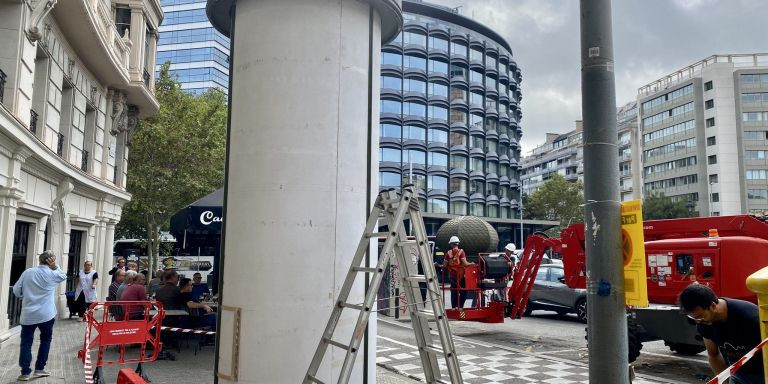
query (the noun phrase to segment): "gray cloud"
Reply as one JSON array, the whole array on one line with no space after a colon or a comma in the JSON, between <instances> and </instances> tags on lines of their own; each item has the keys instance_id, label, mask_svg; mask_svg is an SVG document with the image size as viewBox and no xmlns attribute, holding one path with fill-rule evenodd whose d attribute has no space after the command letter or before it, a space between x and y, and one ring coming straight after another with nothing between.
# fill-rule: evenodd
<instances>
[{"instance_id":1,"label":"gray cloud","mask_svg":"<svg viewBox=\"0 0 768 384\"><path fill-rule=\"evenodd\" d=\"M638 88L663 76L715 54L768 52L763 24L768 10L768 1L755 0L619 0L613 2L613 14L617 104L621 105L635 99ZM566 132L574 128L574 121L581 118L580 62L579 49L579 1L572 0L431 0L436 3L453 7L461 5L461 14L474 19L496 30L510 43L523 75L523 99L522 103L524 136L522 142L524 153L543 142L545 132Z\"/></svg>"}]
</instances>

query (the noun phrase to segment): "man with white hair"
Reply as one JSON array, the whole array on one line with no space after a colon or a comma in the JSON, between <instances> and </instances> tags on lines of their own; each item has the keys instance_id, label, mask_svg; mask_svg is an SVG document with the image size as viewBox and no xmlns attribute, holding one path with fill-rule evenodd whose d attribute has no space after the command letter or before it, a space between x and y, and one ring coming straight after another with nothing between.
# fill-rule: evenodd
<instances>
[{"instance_id":1,"label":"man with white hair","mask_svg":"<svg viewBox=\"0 0 768 384\"><path fill-rule=\"evenodd\" d=\"M44 370L47 363L53 332L53 326L57 312L55 301L55 295L56 287L67 279L66 273L62 271L56 263L56 256L50 251L45 251L39 255L39 265L24 271L13 287L13 294L22 299L22 307L20 321L21 325L19 365L21 369L21 374L16 380L21 381L28 381L33 378L46 377L51 374ZM35 330L40 328L40 342L34 372L30 368L32 358L31 351Z\"/></svg>"}]
</instances>

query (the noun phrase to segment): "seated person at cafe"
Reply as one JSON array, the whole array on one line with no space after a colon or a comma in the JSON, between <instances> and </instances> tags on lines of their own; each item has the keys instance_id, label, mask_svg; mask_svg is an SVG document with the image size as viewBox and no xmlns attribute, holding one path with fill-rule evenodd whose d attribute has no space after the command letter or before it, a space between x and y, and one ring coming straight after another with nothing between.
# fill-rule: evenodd
<instances>
[{"instance_id":1,"label":"seated person at cafe","mask_svg":"<svg viewBox=\"0 0 768 384\"><path fill-rule=\"evenodd\" d=\"M202 277L201 273L197 272L193 275L192 285L192 289L191 294L192 298L196 300L200 299L203 295L210 295L210 290L207 284L202 282Z\"/></svg>"},{"instance_id":2,"label":"seated person at cafe","mask_svg":"<svg viewBox=\"0 0 768 384\"><path fill-rule=\"evenodd\" d=\"M177 285L178 281L178 273L174 270L166 270L163 275L163 284L155 293L155 299L163 304L163 308L166 310L186 310L185 305L181 302L180 297L181 293Z\"/></svg>"},{"instance_id":3,"label":"seated person at cafe","mask_svg":"<svg viewBox=\"0 0 768 384\"><path fill-rule=\"evenodd\" d=\"M180 282L181 301L184 303L187 309L191 314L195 315L196 325L201 328L209 328L214 329L216 326L217 316L210 306L199 302L193 294L193 285L190 279L184 277Z\"/></svg>"},{"instance_id":4,"label":"seated person at cafe","mask_svg":"<svg viewBox=\"0 0 768 384\"><path fill-rule=\"evenodd\" d=\"M147 297L144 285L146 280L143 274L140 273L136 275L135 280L126 286L120 297L120 301L147 301ZM144 318L144 305L127 305L126 312L129 320L139 320Z\"/></svg>"}]
</instances>

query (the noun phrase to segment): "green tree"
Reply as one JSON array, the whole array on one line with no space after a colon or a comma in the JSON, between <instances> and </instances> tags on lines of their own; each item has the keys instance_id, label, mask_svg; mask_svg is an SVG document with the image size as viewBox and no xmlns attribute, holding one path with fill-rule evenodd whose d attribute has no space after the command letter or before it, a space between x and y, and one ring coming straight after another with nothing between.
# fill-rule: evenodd
<instances>
[{"instance_id":1,"label":"green tree","mask_svg":"<svg viewBox=\"0 0 768 384\"><path fill-rule=\"evenodd\" d=\"M662 193L651 193L653 194L646 195L643 201L643 220L663 219L684 218L695 216L698 213L688 208L688 203L682 200L676 201Z\"/></svg>"},{"instance_id":2,"label":"green tree","mask_svg":"<svg viewBox=\"0 0 768 384\"><path fill-rule=\"evenodd\" d=\"M567 181L564 177L558 174L554 174L544 185L529 196L524 196L524 217L530 219L547 220L560 222L560 226L564 227L574 223L583 222L584 211L583 210L583 186L581 181L571 182Z\"/></svg>"},{"instance_id":3,"label":"green tree","mask_svg":"<svg viewBox=\"0 0 768 384\"><path fill-rule=\"evenodd\" d=\"M211 90L201 95L193 95L182 91L180 84L169 73L169 64L165 64L161 69L155 88L160 107L159 112L152 117L141 121L133 135L130 150L126 190L132 194L132 200L124 206L121 220L116 229L116 236L144 239L148 245L149 265L150 271L154 272L160 250L159 231L167 229L171 216L187 204L221 187L224 181L226 146L227 101L225 94L217 90Z\"/></svg>"}]
</instances>

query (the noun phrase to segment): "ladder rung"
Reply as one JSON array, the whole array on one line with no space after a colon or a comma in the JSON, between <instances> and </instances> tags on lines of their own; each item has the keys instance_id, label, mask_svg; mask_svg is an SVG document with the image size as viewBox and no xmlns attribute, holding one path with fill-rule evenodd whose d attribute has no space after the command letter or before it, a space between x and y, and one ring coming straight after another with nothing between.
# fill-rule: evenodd
<instances>
[{"instance_id":1,"label":"ladder rung","mask_svg":"<svg viewBox=\"0 0 768 384\"><path fill-rule=\"evenodd\" d=\"M313 382L321 384L325 384L325 383L315 377L311 375L307 375L307 379Z\"/></svg>"},{"instance_id":2,"label":"ladder rung","mask_svg":"<svg viewBox=\"0 0 768 384\"><path fill-rule=\"evenodd\" d=\"M377 268L355 267L354 267L351 269L355 272L375 273L379 271L378 270Z\"/></svg>"},{"instance_id":3,"label":"ladder rung","mask_svg":"<svg viewBox=\"0 0 768 384\"><path fill-rule=\"evenodd\" d=\"M437 346L432 345L428 345L424 347L424 349L430 352L433 352L439 355L445 355L445 354L442 348Z\"/></svg>"},{"instance_id":4,"label":"ladder rung","mask_svg":"<svg viewBox=\"0 0 768 384\"><path fill-rule=\"evenodd\" d=\"M365 308L361 305L348 303L343 302L339 302L339 304L337 304L341 307L359 310L360 311L361 311Z\"/></svg>"},{"instance_id":5,"label":"ladder rung","mask_svg":"<svg viewBox=\"0 0 768 384\"><path fill-rule=\"evenodd\" d=\"M385 237L390 235L390 232L373 232L366 235L368 238L372 238Z\"/></svg>"},{"instance_id":6,"label":"ladder rung","mask_svg":"<svg viewBox=\"0 0 768 384\"><path fill-rule=\"evenodd\" d=\"M399 204L401 201L400 197L395 199L384 199L379 202L382 206L385 206L393 204Z\"/></svg>"},{"instance_id":7,"label":"ladder rung","mask_svg":"<svg viewBox=\"0 0 768 384\"><path fill-rule=\"evenodd\" d=\"M413 276L408 276L404 278L406 281L411 282L415 282L426 283L427 281L426 276L422 275L411 275Z\"/></svg>"},{"instance_id":8,"label":"ladder rung","mask_svg":"<svg viewBox=\"0 0 768 384\"><path fill-rule=\"evenodd\" d=\"M402 246L418 244L417 243L415 240L404 240L406 241L401 241L397 243L397 245L402 247Z\"/></svg>"},{"instance_id":9,"label":"ladder rung","mask_svg":"<svg viewBox=\"0 0 768 384\"><path fill-rule=\"evenodd\" d=\"M350 350L353 352L355 352L350 346L340 343L329 338L324 338L323 340L327 343L337 347L341 349L347 350L349 351Z\"/></svg>"},{"instance_id":10,"label":"ladder rung","mask_svg":"<svg viewBox=\"0 0 768 384\"><path fill-rule=\"evenodd\" d=\"M429 320L440 320L444 317L442 315L438 316L435 316L435 313L431 311L425 310L419 310L414 313L418 316L427 318Z\"/></svg>"}]
</instances>

